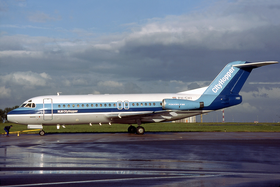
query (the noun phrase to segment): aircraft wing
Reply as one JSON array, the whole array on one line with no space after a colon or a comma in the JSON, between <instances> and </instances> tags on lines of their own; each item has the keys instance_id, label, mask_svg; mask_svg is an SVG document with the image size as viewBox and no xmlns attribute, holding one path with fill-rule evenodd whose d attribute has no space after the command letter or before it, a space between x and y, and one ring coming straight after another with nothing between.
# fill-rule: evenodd
<instances>
[{"instance_id":1,"label":"aircraft wing","mask_svg":"<svg viewBox=\"0 0 280 187\"><path fill-rule=\"evenodd\" d=\"M141 112L122 112L105 115L114 123L137 123L137 120L141 120L141 123L143 118L152 116L157 112L151 111L145 111Z\"/></svg>"},{"instance_id":2,"label":"aircraft wing","mask_svg":"<svg viewBox=\"0 0 280 187\"><path fill-rule=\"evenodd\" d=\"M142 112L126 112L112 113L105 115L109 118L115 119L116 118L122 119L123 118L138 116L143 116L154 113L153 111L144 111Z\"/></svg>"},{"instance_id":3,"label":"aircraft wing","mask_svg":"<svg viewBox=\"0 0 280 187\"><path fill-rule=\"evenodd\" d=\"M153 111L133 112L123 112L112 114L107 115L107 116L111 121L113 123L137 123L137 120L141 120L142 123L147 123L160 122L173 120L177 118L180 119L184 118L201 114L202 112L201 110L193 111L188 111L176 110L178 111L172 110L163 110L161 111Z\"/></svg>"}]
</instances>

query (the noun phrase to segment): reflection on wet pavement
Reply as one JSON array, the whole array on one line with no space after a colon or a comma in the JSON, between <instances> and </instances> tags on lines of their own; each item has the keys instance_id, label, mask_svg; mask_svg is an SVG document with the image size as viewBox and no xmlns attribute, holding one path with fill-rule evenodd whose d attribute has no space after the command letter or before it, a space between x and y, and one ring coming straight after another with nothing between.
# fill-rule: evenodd
<instances>
[{"instance_id":1,"label":"reflection on wet pavement","mask_svg":"<svg viewBox=\"0 0 280 187\"><path fill-rule=\"evenodd\" d=\"M100 186L226 186L265 186L269 185L280 186L280 133L152 133L148 133L143 136L131 135L122 133L114 134L70 134L48 135L42 137L35 135L26 135L6 137L0 137L0 185L5 186L65 186L71 184L75 186L90 186L94 184Z\"/></svg>"}]
</instances>

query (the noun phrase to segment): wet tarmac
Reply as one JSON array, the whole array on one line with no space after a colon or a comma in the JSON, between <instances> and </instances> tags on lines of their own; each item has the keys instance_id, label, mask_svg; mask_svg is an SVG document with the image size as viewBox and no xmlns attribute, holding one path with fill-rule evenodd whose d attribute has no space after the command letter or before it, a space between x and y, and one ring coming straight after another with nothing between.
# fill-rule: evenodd
<instances>
[{"instance_id":1,"label":"wet tarmac","mask_svg":"<svg viewBox=\"0 0 280 187\"><path fill-rule=\"evenodd\" d=\"M0 186L108 186L152 186L177 187L182 186L199 187L226 186L230 187L265 186L280 187L280 133L220 133L147 133L142 136L123 133L89 134L48 134L42 137L38 135L25 135L5 137L0 136Z\"/></svg>"}]
</instances>

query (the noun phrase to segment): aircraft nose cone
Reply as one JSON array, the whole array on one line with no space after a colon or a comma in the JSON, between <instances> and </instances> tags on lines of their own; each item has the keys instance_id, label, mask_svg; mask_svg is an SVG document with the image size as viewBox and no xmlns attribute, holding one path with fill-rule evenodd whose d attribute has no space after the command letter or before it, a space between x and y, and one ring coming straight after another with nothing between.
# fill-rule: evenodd
<instances>
[{"instance_id":1,"label":"aircraft nose cone","mask_svg":"<svg viewBox=\"0 0 280 187\"><path fill-rule=\"evenodd\" d=\"M7 115L7 119L9 122L18 123L18 122L15 117L15 116L8 113Z\"/></svg>"}]
</instances>

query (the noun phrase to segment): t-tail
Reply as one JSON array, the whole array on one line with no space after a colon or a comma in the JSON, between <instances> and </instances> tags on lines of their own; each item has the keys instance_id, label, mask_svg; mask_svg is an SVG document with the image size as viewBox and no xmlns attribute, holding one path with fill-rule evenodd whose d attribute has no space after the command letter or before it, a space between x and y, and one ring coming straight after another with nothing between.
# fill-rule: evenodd
<instances>
[{"instance_id":1,"label":"t-tail","mask_svg":"<svg viewBox=\"0 0 280 187\"><path fill-rule=\"evenodd\" d=\"M279 62L275 61L256 62L252 63L244 61L237 61L227 64L219 74L212 82L202 95L196 102L204 103L203 110L216 110L236 105L242 103L242 96L238 95L245 82L250 74L252 69L267 65L273 64L277 64Z\"/></svg>"}]
</instances>

